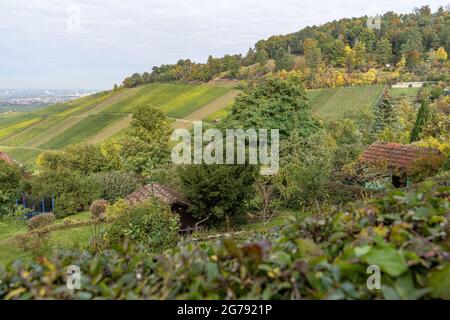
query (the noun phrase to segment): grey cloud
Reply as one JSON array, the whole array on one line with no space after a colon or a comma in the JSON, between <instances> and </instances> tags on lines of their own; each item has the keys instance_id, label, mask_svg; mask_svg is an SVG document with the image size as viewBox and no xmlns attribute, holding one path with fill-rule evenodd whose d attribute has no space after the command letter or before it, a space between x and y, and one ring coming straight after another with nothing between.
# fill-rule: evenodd
<instances>
[{"instance_id":1,"label":"grey cloud","mask_svg":"<svg viewBox=\"0 0 450 320\"><path fill-rule=\"evenodd\" d=\"M73 86L108 87L132 72L142 72L162 63L172 63L181 58L190 58L196 61L202 61L210 54L218 56L228 53L244 53L258 40L273 35L294 32L308 25L324 23L331 20L367 14L374 1L328 0L323 1L267 0L162 0L80 0L76 1L62 0L3 0L0 4L0 87L68 87ZM375 3L383 11L410 12L414 7L429 3L434 9L447 3L441 1L403 0L380 0ZM68 32L66 25L68 17L67 8L71 5L78 5L81 11L81 31Z\"/></svg>"}]
</instances>

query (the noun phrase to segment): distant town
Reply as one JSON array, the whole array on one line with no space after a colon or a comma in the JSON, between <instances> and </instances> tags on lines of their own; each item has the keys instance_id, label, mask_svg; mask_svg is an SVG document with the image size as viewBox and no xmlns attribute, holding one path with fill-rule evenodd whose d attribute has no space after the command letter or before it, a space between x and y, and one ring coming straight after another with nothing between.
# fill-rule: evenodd
<instances>
[{"instance_id":1,"label":"distant town","mask_svg":"<svg viewBox=\"0 0 450 320\"><path fill-rule=\"evenodd\" d=\"M96 93L99 90L87 89L60 89L56 90L46 89L0 89L0 112L15 111L26 111L37 108L68 101Z\"/></svg>"}]
</instances>

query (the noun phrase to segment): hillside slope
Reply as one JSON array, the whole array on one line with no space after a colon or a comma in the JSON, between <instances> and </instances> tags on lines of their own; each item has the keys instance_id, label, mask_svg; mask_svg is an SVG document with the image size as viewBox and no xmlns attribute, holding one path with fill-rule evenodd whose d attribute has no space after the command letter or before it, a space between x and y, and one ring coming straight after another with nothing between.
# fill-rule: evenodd
<instances>
[{"instance_id":1,"label":"hillside slope","mask_svg":"<svg viewBox=\"0 0 450 320\"><path fill-rule=\"evenodd\" d=\"M37 154L44 150L53 149L60 149L77 143L84 142L98 144L126 129L131 122L131 114L138 106L150 104L162 108L169 117L176 119L188 118L188 123L194 120L200 120L212 113L225 107L231 103L238 92L229 86L198 84L172 84L157 83L144 86L112 92L103 92L66 103L56 105L43 109L14 116L0 116L0 148L10 153L18 160L32 167Z\"/></svg>"},{"instance_id":2,"label":"hillside slope","mask_svg":"<svg viewBox=\"0 0 450 320\"><path fill-rule=\"evenodd\" d=\"M368 111L378 100L384 87L380 85L374 85L372 86L344 87L336 88L331 88L315 89L307 91L307 95L312 113L325 120L338 120L343 118L356 112ZM207 116L207 121L212 121L224 118L231 111L232 103L227 106Z\"/></svg>"}]
</instances>

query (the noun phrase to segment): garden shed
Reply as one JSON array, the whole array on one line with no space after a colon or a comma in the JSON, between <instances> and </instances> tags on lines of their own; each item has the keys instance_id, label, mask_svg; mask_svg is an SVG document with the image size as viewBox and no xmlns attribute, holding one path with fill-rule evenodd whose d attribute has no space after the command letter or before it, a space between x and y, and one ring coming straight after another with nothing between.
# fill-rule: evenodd
<instances>
[{"instance_id":1,"label":"garden shed","mask_svg":"<svg viewBox=\"0 0 450 320\"><path fill-rule=\"evenodd\" d=\"M183 230L193 228L195 228L198 221L187 212L192 205L186 200L182 194L170 188L157 183L152 183L144 186L126 197L126 199L130 204L134 205L147 200L153 196L157 198L164 203L168 205L171 209L171 211L180 215L181 229Z\"/></svg>"},{"instance_id":2,"label":"garden shed","mask_svg":"<svg viewBox=\"0 0 450 320\"><path fill-rule=\"evenodd\" d=\"M441 153L437 150L432 148L425 148L412 145L407 145L395 143L387 143L375 142L366 149L360 157L361 161L366 164L381 163L385 165L390 175L391 182L393 186L397 188L406 187L408 184L408 171L418 160L430 158L433 155L438 155Z\"/></svg>"}]
</instances>

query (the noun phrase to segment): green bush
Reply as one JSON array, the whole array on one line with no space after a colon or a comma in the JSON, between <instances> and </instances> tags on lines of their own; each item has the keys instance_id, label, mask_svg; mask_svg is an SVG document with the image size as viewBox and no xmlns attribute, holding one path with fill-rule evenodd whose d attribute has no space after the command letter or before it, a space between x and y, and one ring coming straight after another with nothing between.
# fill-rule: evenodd
<instances>
[{"instance_id":1,"label":"green bush","mask_svg":"<svg viewBox=\"0 0 450 320\"><path fill-rule=\"evenodd\" d=\"M171 211L169 207L159 202L155 199L152 199L128 210L119 215L114 222L107 234L107 238L110 245L114 247L119 246L128 241L133 244L143 244L152 252L160 252L175 245L178 238L178 232L180 225L179 216Z\"/></svg>"},{"instance_id":2,"label":"green bush","mask_svg":"<svg viewBox=\"0 0 450 320\"><path fill-rule=\"evenodd\" d=\"M0 272L0 299L28 299L32 298L83 299L101 298L114 299L310 299L411 299L450 298L450 265L448 260L450 205L450 188L434 186L426 182L416 191L409 192L395 191L383 198L353 204L343 210L337 210L306 216L296 216L281 230L276 229L264 235L256 235L251 241L241 244L228 240L218 242L183 245L156 256L150 254L144 249L130 247L116 251L108 251L94 256L88 253L60 253L49 260L16 262ZM78 265L84 274L81 290L70 291L66 288L65 273L68 265ZM368 277L367 268L371 265L378 265L381 269L381 290L369 290L366 285Z\"/></svg>"},{"instance_id":3,"label":"green bush","mask_svg":"<svg viewBox=\"0 0 450 320\"><path fill-rule=\"evenodd\" d=\"M126 200L122 199L118 199L117 201L112 204L107 205L105 211L106 217L110 219L115 219L121 215L126 213L130 210L130 206Z\"/></svg>"},{"instance_id":4,"label":"green bush","mask_svg":"<svg viewBox=\"0 0 450 320\"><path fill-rule=\"evenodd\" d=\"M105 212L108 205L108 201L102 199L100 200L96 200L91 204L90 208L91 216L93 219L103 221L105 218Z\"/></svg>"},{"instance_id":5,"label":"green bush","mask_svg":"<svg viewBox=\"0 0 450 320\"><path fill-rule=\"evenodd\" d=\"M241 222L245 216L246 202L253 197L253 186L258 168L254 165L203 165L188 165L180 168L180 176L182 183L183 192L194 206L191 209L193 216L199 219L203 219L209 216L207 223L216 225L233 224Z\"/></svg>"},{"instance_id":6,"label":"green bush","mask_svg":"<svg viewBox=\"0 0 450 320\"><path fill-rule=\"evenodd\" d=\"M88 175L94 173L101 172L108 169L109 165L105 157L98 146L87 144L78 144L69 147L61 151L47 151L40 154L37 160L37 162L41 170L47 170L68 169L82 173L84 175Z\"/></svg>"},{"instance_id":7,"label":"green bush","mask_svg":"<svg viewBox=\"0 0 450 320\"><path fill-rule=\"evenodd\" d=\"M55 219L55 215L52 213L44 213L33 217L27 221L27 226L28 230L34 230L51 224Z\"/></svg>"},{"instance_id":8,"label":"green bush","mask_svg":"<svg viewBox=\"0 0 450 320\"><path fill-rule=\"evenodd\" d=\"M114 171L112 172L103 172L92 175L93 181L100 186L101 190L101 198L109 201L113 202L119 198L123 198L127 196L137 189L140 184L138 179L135 174L123 171Z\"/></svg>"},{"instance_id":9,"label":"green bush","mask_svg":"<svg viewBox=\"0 0 450 320\"><path fill-rule=\"evenodd\" d=\"M94 200L99 198L100 194L100 188L90 177L84 176L77 171L60 168L56 170L45 170L34 176L31 182L31 186L33 195L39 197L43 197L52 195L55 199L55 213L57 218L62 218L75 213L88 209L90 203Z\"/></svg>"},{"instance_id":10,"label":"green bush","mask_svg":"<svg viewBox=\"0 0 450 320\"><path fill-rule=\"evenodd\" d=\"M0 159L0 218L5 215L9 214L12 209L14 204L14 200L20 184L21 175L17 168L6 163Z\"/></svg>"}]
</instances>

